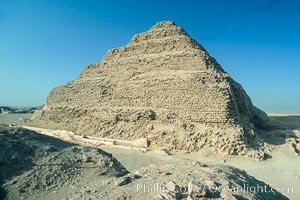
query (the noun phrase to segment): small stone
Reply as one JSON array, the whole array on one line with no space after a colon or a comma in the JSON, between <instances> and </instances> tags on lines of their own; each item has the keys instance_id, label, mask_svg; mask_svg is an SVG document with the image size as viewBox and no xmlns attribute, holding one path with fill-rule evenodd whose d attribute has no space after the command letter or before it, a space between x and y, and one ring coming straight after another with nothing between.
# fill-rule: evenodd
<instances>
[{"instance_id":1,"label":"small stone","mask_svg":"<svg viewBox=\"0 0 300 200\"><path fill-rule=\"evenodd\" d=\"M93 159L89 156L83 154L82 157L82 161L86 163L89 162L93 161L91 160Z\"/></svg>"},{"instance_id":2,"label":"small stone","mask_svg":"<svg viewBox=\"0 0 300 200\"><path fill-rule=\"evenodd\" d=\"M130 173L125 176L128 177L132 180L141 178L141 176L137 174L133 173Z\"/></svg>"},{"instance_id":3,"label":"small stone","mask_svg":"<svg viewBox=\"0 0 300 200\"><path fill-rule=\"evenodd\" d=\"M161 196L165 197L163 198L165 199L172 200L176 200L180 199L180 193L178 192L173 192L168 191L161 193Z\"/></svg>"},{"instance_id":4,"label":"small stone","mask_svg":"<svg viewBox=\"0 0 300 200\"><path fill-rule=\"evenodd\" d=\"M116 186L122 186L127 184L131 182L133 180L129 177L121 177L119 181L118 179L115 183Z\"/></svg>"},{"instance_id":5,"label":"small stone","mask_svg":"<svg viewBox=\"0 0 300 200\"><path fill-rule=\"evenodd\" d=\"M172 192L177 191L179 191L180 188L179 187L174 181L171 181L167 183L166 186L167 190Z\"/></svg>"},{"instance_id":6,"label":"small stone","mask_svg":"<svg viewBox=\"0 0 300 200\"><path fill-rule=\"evenodd\" d=\"M187 200L194 200L189 194L186 199Z\"/></svg>"},{"instance_id":7,"label":"small stone","mask_svg":"<svg viewBox=\"0 0 300 200\"><path fill-rule=\"evenodd\" d=\"M206 193L207 195L207 190L206 186L200 183L193 181L190 184L189 182L188 190L190 194L193 198L196 198L205 197Z\"/></svg>"},{"instance_id":8,"label":"small stone","mask_svg":"<svg viewBox=\"0 0 300 200\"><path fill-rule=\"evenodd\" d=\"M194 166L197 166L198 164L198 162L197 161L193 161L190 163Z\"/></svg>"},{"instance_id":9,"label":"small stone","mask_svg":"<svg viewBox=\"0 0 300 200\"><path fill-rule=\"evenodd\" d=\"M295 138L287 138L286 140L285 138L285 143L288 144L296 144L297 142Z\"/></svg>"},{"instance_id":10,"label":"small stone","mask_svg":"<svg viewBox=\"0 0 300 200\"><path fill-rule=\"evenodd\" d=\"M227 191L223 191L223 189L220 194L220 197L224 198L222 199L231 200L236 200L237 198L231 193Z\"/></svg>"},{"instance_id":11,"label":"small stone","mask_svg":"<svg viewBox=\"0 0 300 200\"><path fill-rule=\"evenodd\" d=\"M153 199L158 200L165 200L164 196L161 194L158 195Z\"/></svg>"}]
</instances>

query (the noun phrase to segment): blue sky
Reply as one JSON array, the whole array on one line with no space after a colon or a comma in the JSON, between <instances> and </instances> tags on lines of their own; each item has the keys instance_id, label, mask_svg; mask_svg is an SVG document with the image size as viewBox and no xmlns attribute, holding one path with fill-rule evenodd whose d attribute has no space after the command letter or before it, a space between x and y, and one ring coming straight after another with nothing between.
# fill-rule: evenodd
<instances>
[{"instance_id":1,"label":"blue sky","mask_svg":"<svg viewBox=\"0 0 300 200\"><path fill-rule=\"evenodd\" d=\"M209 52L235 80L241 83L255 105L268 112L300 112L300 86L299 82L300 72L300 1L294 0L253 0L249 1L229 0L186 1L172 0L160 0L144 1L138 0L118 1L66 0L62 1L54 0L0 0L0 105L19 106L29 106L42 105L51 89L76 78L83 66L100 61L102 57L108 49L125 45L134 34L147 30L158 21L171 20L183 28L195 39L206 48Z\"/></svg>"}]
</instances>

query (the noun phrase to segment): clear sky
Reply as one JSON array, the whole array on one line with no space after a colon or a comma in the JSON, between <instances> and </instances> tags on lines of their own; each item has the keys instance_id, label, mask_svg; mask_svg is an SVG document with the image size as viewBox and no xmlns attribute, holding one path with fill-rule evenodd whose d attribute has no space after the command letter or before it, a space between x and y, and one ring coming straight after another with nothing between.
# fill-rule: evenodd
<instances>
[{"instance_id":1,"label":"clear sky","mask_svg":"<svg viewBox=\"0 0 300 200\"><path fill-rule=\"evenodd\" d=\"M300 112L300 1L294 0L209 0L205 1L197 0L153 0L149 1L135 0L120 1L112 0L23 0L0 0L0 105L19 106L34 106L43 104L51 89L76 78L83 66L100 61L102 57L108 49L125 45L134 34L147 30L158 21L171 20L183 28L195 39L206 48L209 52L235 80L241 83L255 105L268 112Z\"/></svg>"}]
</instances>

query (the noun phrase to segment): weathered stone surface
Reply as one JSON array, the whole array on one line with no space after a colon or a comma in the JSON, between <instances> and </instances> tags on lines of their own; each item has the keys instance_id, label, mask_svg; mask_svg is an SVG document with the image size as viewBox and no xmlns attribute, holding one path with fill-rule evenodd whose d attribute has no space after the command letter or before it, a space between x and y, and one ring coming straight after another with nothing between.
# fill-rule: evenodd
<instances>
[{"instance_id":1,"label":"weathered stone surface","mask_svg":"<svg viewBox=\"0 0 300 200\"><path fill-rule=\"evenodd\" d=\"M263 127L268 118L263 112L253 106L250 99L240 84L233 80L212 57L208 54L206 50L193 39L181 28L169 21L156 23L149 31L135 35L126 46L109 50L100 62L84 67L77 79L52 90L42 111L35 114L33 120L27 124L46 128L71 130L81 134L121 139L148 138L152 147L163 146L169 149L184 149L190 151L195 151L204 147L210 147L229 154L247 154L247 138L255 137L254 127Z\"/></svg>"}]
</instances>

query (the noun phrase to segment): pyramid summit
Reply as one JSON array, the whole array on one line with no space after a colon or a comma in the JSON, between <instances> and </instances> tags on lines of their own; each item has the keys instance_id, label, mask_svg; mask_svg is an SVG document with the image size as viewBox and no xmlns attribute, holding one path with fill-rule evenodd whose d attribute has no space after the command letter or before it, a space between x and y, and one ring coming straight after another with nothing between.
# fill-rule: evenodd
<instances>
[{"instance_id":1,"label":"pyramid summit","mask_svg":"<svg viewBox=\"0 0 300 200\"><path fill-rule=\"evenodd\" d=\"M171 149L179 149L191 151L195 151L204 147L211 148L230 154L246 154L250 147L249 142L256 137L255 129L267 127L268 118L264 113L254 106L242 86L231 78L208 52L182 29L173 22L165 21L155 24L150 30L134 35L126 46L109 50L100 62L84 67L77 79L52 90L43 109L35 113L29 125L53 129L64 129L74 131L79 134L90 135L118 139L133 140L139 138L147 138L151 148L161 146Z\"/></svg>"}]
</instances>

